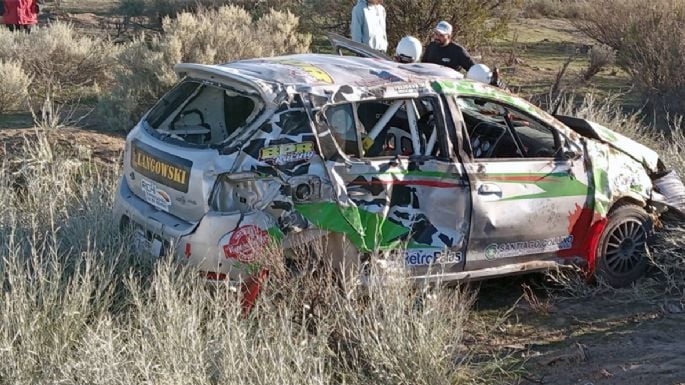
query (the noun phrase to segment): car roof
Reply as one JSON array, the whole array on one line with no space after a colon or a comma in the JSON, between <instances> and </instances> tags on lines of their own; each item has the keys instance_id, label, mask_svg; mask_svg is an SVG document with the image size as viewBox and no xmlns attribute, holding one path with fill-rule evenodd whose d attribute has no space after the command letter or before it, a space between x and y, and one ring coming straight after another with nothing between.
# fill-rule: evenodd
<instances>
[{"instance_id":1,"label":"car roof","mask_svg":"<svg viewBox=\"0 0 685 385\"><path fill-rule=\"evenodd\" d=\"M240 75L253 81L258 81L275 84L314 88L320 86L343 85L365 87L381 86L398 82L407 82L411 83L442 79L461 79L462 75L451 69L439 65L423 63L419 64L402 64L387 60L347 56L320 54L300 54L274 57L242 60L215 66L206 66L216 71L221 69L233 75ZM201 67L196 65L195 70Z\"/></svg>"}]
</instances>

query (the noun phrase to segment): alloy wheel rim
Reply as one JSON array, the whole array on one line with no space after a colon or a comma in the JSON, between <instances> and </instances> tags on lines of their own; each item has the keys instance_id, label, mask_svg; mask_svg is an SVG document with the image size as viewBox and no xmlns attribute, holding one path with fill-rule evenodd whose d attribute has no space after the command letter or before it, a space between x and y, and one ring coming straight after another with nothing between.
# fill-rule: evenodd
<instances>
[{"instance_id":1,"label":"alloy wheel rim","mask_svg":"<svg viewBox=\"0 0 685 385\"><path fill-rule=\"evenodd\" d=\"M616 274L622 275L629 274L640 262L644 254L647 238L647 233L641 222L635 219L629 219L616 226L609 235L607 245L605 258L606 264L610 271Z\"/></svg>"}]
</instances>

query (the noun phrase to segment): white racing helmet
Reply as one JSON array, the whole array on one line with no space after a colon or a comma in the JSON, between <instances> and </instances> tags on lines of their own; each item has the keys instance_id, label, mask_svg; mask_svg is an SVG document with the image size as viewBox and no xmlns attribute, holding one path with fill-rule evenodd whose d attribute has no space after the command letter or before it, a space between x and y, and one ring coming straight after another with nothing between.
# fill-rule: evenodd
<instances>
[{"instance_id":1,"label":"white racing helmet","mask_svg":"<svg viewBox=\"0 0 685 385\"><path fill-rule=\"evenodd\" d=\"M466 77L468 79L480 82L487 84L491 84L492 80L493 74L489 67L483 64L476 64L471 66L467 72Z\"/></svg>"},{"instance_id":2,"label":"white racing helmet","mask_svg":"<svg viewBox=\"0 0 685 385\"><path fill-rule=\"evenodd\" d=\"M420 41L416 38L412 36L404 36L399 42L396 48L395 56L397 61L404 63L411 63L418 62L421 57L422 51L422 45Z\"/></svg>"}]
</instances>

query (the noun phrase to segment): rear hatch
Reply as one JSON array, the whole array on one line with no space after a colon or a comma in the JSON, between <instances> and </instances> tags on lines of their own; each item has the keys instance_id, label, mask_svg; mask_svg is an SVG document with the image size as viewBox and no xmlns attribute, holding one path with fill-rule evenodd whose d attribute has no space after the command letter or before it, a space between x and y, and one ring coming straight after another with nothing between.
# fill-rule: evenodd
<instances>
[{"instance_id":1,"label":"rear hatch","mask_svg":"<svg viewBox=\"0 0 685 385\"><path fill-rule=\"evenodd\" d=\"M125 177L129 187L134 194L159 210L167 212L188 222L197 223L208 210L208 197L216 179L215 173L209 172L214 170L215 162L220 153L214 149L196 149L179 147L157 139L147 134L142 130L136 130L129 135L127 147L128 149L124 165L126 172Z\"/></svg>"},{"instance_id":2,"label":"rear hatch","mask_svg":"<svg viewBox=\"0 0 685 385\"><path fill-rule=\"evenodd\" d=\"M133 193L157 209L171 214L188 222L198 222L209 209L208 200L215 182L219 174L230 171L237 156L237 151L227 155L220 154L228 143L238 147L268 116L268 110L263 91L235 73L224 73L216 66L184 65L181 68L192 74L192 78L188 78L177 85L157 103L128 136L124 164L126 182Z\"/></svg>"}]
</instances>

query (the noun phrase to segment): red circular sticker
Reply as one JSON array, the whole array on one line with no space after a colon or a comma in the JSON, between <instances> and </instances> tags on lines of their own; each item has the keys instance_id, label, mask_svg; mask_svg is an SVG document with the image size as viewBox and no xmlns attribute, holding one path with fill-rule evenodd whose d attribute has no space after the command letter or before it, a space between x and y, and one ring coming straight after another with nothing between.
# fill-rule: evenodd
<instances>
[{"instance_id":1,"label":"red circular sticker","mask_svg":"<svg viewBox=\"0 0 685 385\"><path fill-rule=\"evenodd\" d=\"M239 228L233 232L229 241L226 245L223 246L225 258L236 259L243 262L249 262L253 261L268 242L269 240L269 236L267 232L254 225L247 225Z\"/></svg>"}]
</instances>

